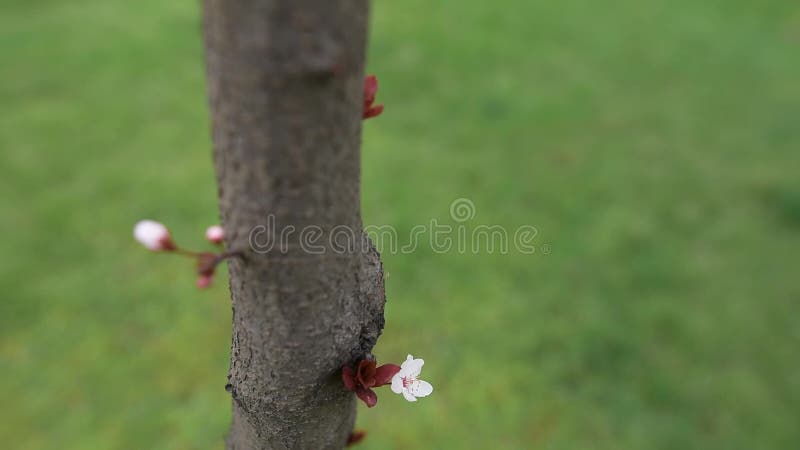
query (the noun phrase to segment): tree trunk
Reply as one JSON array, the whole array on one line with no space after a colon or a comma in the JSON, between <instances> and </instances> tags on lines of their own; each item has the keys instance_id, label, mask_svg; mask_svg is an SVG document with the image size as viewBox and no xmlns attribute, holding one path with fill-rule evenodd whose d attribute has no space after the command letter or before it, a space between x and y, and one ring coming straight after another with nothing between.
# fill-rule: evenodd
<instances>
[{"instance_id":1,"label":"tree trunk","mask_svg":"<svg viewBox=\"0 0 800 450\"><path fill-rule=\"evenodd\" d=\"M205 0L206 59L213 130L214 153L221 213L228 249L244 251L243 258L230 260L229 269L233 311L232 351L228 386L233 398L233 418L227 449L343 449L355 419L355 396L343 388L340 367L368 355L382 330L384 302L383 274L379 256L363 233L360 212L360 142L367 13L367 0ZM355 245L345 250L341 248L347 239ZM268 241L274 244L271 250L263 251Z\"/></svg>"}]
</instances>

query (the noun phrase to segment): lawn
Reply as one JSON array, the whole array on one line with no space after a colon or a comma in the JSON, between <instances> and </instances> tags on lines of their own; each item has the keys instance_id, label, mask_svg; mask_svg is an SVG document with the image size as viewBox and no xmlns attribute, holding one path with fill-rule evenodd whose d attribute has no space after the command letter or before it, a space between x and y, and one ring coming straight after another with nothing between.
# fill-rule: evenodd
<instances>
[{"instance_id":1,"label":"lawn","mask_svg":"<svg viewBox=\"0 0 800 450\"><path fill-rule=\"evenodd\" d=\"M433 219L452 225L536 226L536 254L438 252L423 244L413 253L384 254L387 277L387 327L375 352L381 361L402 360L408 352L427 360L423 375L436 386L432 396L412 405L385 389L376 408L360 411L359 426L370 432L362 449L396 449L737 450L800 448L800 38L800 4L790 0L633 1L455 0L377 0L372 9L369 70L379 75L385 114L364 124L363 205L365 224L395 226L402 236ZM0 443L6 449L221 449L230 418L230 397L225 391L231 318L225 279L206 292L195 289L189 262L144 252L130 237L133 223L143 217L165 221L182 244L202 248L204 227L217 221L198 1L3 0L0 9L0 299ZM450 217L450 204L459 197L473 201L476 217L459 224Z\"/></svg>"}]
</instances>

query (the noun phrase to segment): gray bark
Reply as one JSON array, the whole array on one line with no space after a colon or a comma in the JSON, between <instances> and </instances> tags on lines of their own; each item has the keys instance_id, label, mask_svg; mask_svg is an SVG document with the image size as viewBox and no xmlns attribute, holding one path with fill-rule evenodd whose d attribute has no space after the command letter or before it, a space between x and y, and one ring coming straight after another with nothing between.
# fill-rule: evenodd
<instances>
[{"instance_id":1,"label":"gray bark","mask_svg":"<svg viewBox=\"0 0 800 450\"><path fill-rule=\"evenodd\" d=\"M380 258L364 235L360 214L360 142L367 13L367 0L205 0L204 17L207 66L214 149L221 215L229 250L244 250L244 257L229 262L233 315L232 347L228 386L233 400L233 421L227 441L227 449L342 449L355 421L355 396L342 387L340 367L368 355L382 330L385 298ZM312 225L325 233L315 244L327 247L324 254L311 254L299 246L300 231ZM330 231L353 230L357 248L344 252L331 249ZM261 244L272 237L276 247L267 253L255 252L249 244L253 228L270 224L272 214L275 226L257 236ZM295 229L286 241L288 248L280 249L279 232Z\"/></svg>"}]
</instances>

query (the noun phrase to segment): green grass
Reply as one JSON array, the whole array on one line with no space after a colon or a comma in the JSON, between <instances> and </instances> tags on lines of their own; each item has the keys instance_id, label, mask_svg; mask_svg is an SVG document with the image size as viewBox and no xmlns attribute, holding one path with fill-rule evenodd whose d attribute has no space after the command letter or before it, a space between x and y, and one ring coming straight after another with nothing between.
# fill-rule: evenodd
<instances>
[{"instance_id":1,"label":"green grass","mask_svg":"<svg viewBox=\"0 0 800 450\"><path fill-rule=\"evenodd\" d=\"M401 360L408 351L427 360L423 374L437 389L431 397L412 405L385 390L376 409L360 411L359 426L370 431L363 449L787 449L800 447L800 283L797 276L800 240L800 7L792 0L569 1L379 0L373 4L369 67L380 77L384 115L365 124L363 179L365 223L395 225L402 234L435 218L450 225L449 204L459 196L472 199L478 214L468 225L537 226L536 245L551 245L552 254L440 254L428 249L387 256L387 327L376 351L381 361ZM132 224L143 216L166 221L181 242L201 247L203 229L217 218L197 2L79 0L75 2L5 0L0 7L0 278L0 440L8 449L221 449L229 420L229 396L224 390L229 352L230 309L224 279L209 291L196 291L188 262L144 253L131 239Z\"/></svg>"}]
</instances>

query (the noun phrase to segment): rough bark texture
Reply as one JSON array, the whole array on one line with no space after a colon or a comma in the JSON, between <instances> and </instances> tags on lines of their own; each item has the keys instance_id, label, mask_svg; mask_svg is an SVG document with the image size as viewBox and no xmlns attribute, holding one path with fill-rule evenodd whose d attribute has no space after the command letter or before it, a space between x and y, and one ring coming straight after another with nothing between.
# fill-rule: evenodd
<instances>
[{"instance_id":1,"label":"rough bark texture","mask_svg":"<svg viewBox=\"0 0 800 450\"><path fill-rule=\"evenodd\" d=\"M355 421L355 396L342 387L340 367L370 353L382 329L384 302L383 275L379 257L363 233L360 212L360 145L363 76L367 15L367 0L205 0L204 15L207 65L219 199L228 248L245 250L245 257L229 262L233 311L232 353L228 387L233 399L233 424L227 440L227 449L342 449ZM263 242L294 226L295 233L287 239L288 247L263 253L252 251L249 240L254 227L275 224L257 237ZM331 250L327 239L336 226L355 231L358 249L344 253ZM328 247L324 254L311 254L299 247L299 232L308 226L319 227L325 234L316 244Z\"/></svg>"}]
</instances>

